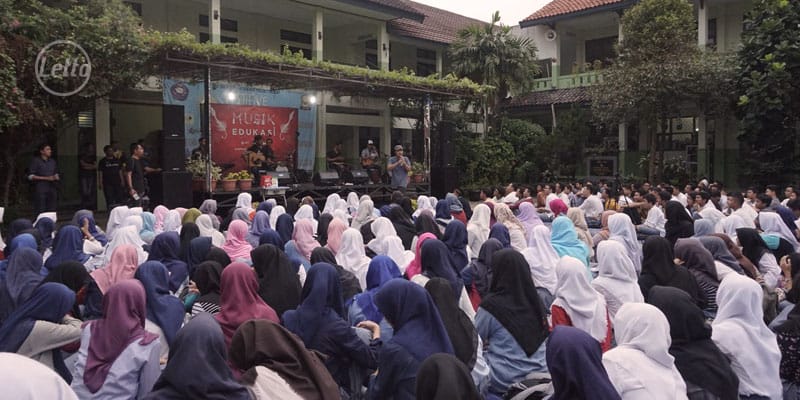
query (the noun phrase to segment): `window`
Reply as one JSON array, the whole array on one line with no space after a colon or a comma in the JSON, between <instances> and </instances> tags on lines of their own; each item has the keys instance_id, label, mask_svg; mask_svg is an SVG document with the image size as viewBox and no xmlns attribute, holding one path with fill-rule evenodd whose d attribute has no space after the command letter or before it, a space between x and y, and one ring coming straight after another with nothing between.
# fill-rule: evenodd
<instances>
[{"instance_id":1,"label":"window","mask_svg":"<svg viewBox=\"0 0 800 400\"><path fill-rule=\"evenodd\" d=\"M122 2L130 7L134 12L135 13L140 17L142 16L142 4L138 2L126 1Z\"/></svg>"},{"instance_id":2,"label":"window","mask_svg":"<svg viewBox=\"0 0 800 400\"><path fill-rule=\"evenodd\" d=\"M426 77L437 73L435 64L420 62L417 63L416 74L417 76Z\"/></svg>"},{"instance_id":3,"label":"window","mask_svg":"<svg viewBox=\"0 0 800 400\"><path fill-rule=\"evenodd\" d=\"M598 60L605 66L610 65L616 55L614 47L618 41L617 36L603 38L590 40L585 41L585 62L594 65Z\"/></svg>"},{"instance_id":4,"label":"window","mask_svg":"<svg viewBox=\"0 0 800 400\"><path fill-rule=\"evenodd\" d=\"M711 48L716 48L717 44L717 20L714 18L708 20L707 27L707 46Z\"/></svg>"},{"instance_id":5,"label":"window","mask_svg":"<svg viewBox=\"0 0 800 400\"><path fill-rule=\"evenodd\" d=\"M372 53L366 53L365 56L365 65L369 68L374 69L378 69L379 67L378 62L378 58L377 54Z\"/></svg>"},{"instance_id":6,"label":"window","mask_svg":"<svg viewBox=\"0 0 800 400\"><path fill-rule=\"evenodd\" d=\"M220 38L220 43L238 43L238 39L237 38L221 35ZM208 33L204 32L200 32L199 35L199 40L201 43L205 43L210 41L210 36Z\"/></svg>"},{"instance_id":7,"label":"window","mask_svg":"<svg viewBox=\"0 0 800 400\"><path fill-rule=\"evenodd\" d=\"M429 76L437 73L436 65L437 53L435 50L425 49L421 48L417 48L417 60L416 75L424 77Z\"/></svg>"},{"instance_id":8,"label":"window","mask_svg":"<svg viewBox=\"0 0 800 400\"><path fill-rule=\"evenodd\" d=\"M297 43L301 43L310 45L312 42L311 34L281 29L280 32L280 39L285 41L289 41Z\"/></svg>"},{"instance_id":9,"label":"window","mask_svg":"<svg viewBox=\"0 0 800 400\"><path fill-rule=\"evenodd\" d=\"M365 48L368 49L373 50L377 50L377 39L370 39L372 40L367 40L365 43Z\"/></svg>"},{"instance_id":10,"label":"window","mask_svg":"<svg viewBox=\"0 0 800 400\"><path fill-rule=\"evenodd\" d=\"M230 19L222 18L220 24L221 30L232 32L238 32L238 21ZM208 15L200 14L199 17L199 25L202 27L209 27L209 19Z\"/></svg>"},{"instance_id":11,"label":"window","mask_svg":"<svg viewBox=\"0 0 800 400\"><path fill-rule=\"evenodd\" d=\"M436 51L434 50L424 49L418 48L417 51L417 58L420 59L436 60Z\"/></svg>"}]
</instances>

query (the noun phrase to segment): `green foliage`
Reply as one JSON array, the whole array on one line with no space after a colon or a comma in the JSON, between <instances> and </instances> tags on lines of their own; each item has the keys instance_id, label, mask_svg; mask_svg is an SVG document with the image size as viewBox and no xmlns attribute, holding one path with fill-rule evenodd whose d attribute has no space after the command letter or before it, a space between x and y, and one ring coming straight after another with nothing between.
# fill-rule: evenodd
<instances>
[{"instance_id":1,"label":"green foliage","mask_svg":"<svg viewBox=\"0 0 800 400\"><path fill-rule=\"evenodd\" d=\"M556 172L561 176L574 176L583 161L584 146L588 138L591 133L590 120L585 109L574 105L569 111L558 114L556 120L556 126L547 144L548 154L552 154L554 161L552 165L556 167Z\"/></svg>"},{"instance_id":2,"label":"green foliage","mask_svg":"<svg viewBox=\"0 0 800 400\"><path fill-rule=\"evenodd\" d=\"M749 175L757 184L792 182L800 171L798 160L798 124L800 120L800 43L800 3L796 1L768 0L759 0L746 18L745 24L748 28L744 30L742 37L743 46L738 55L738 66L736 86L738 96L737 113L741 123L739 138L747 155L742 159L745 174Z\"/></svg>"}]
</instances>

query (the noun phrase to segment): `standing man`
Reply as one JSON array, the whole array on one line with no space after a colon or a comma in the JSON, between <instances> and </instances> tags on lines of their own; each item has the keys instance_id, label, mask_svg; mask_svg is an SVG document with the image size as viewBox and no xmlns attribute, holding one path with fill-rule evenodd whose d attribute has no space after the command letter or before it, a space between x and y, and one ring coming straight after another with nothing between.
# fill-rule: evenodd
<instances>
[{"instance_id":1,"label":"standing man","mask_svg":"<svg viewBox=\"0 0 800 400\"><path fill-rule=\"evenodd\" d=\"M201 137L199 140L198 147L194 148L191 152L191 156L190 156L192 160L207 159L209 154L209 150L208 139L205 137Z\"/></svg>"},{"instance_id":2,"label":"standing man","mask_svg":"<svg viewBox=\"0 0 800 400\"><path fill-rule=\"evenodd\" d=\"M125 180L122 173L122 164L120 159L115 156L114 149L111 145L106 145L103 149L105 157L99 161L98 166L101 176L100 190L104 192L107 207L110 211L112 207L122 203L124 198L124 194Z\"/></svg>"},{"instance_id":3,"label":"standing man","mask_svg":"<svg viewBox=\"0 0 800 400\"><path fill-rule=\"evenodd\" d=\"M28 170L28 180L33 184L34 212L37 215L44 212L57 210L57 183L60 179L57 166L56 161L51 158L52 154L52 147L47 144L43 144L38 147L39 154L32 160Z\"/></svg>"},{"instance_id":4,"label":"standing man","mask_svg":"<svg viewBox=\"0 0 800 400\"><path fill-rule=\"evenodd\" d=\"M79 173L81 200L84 207L91 210L97 210L97 201L97 157L95 153L95 147L93 143L85 143L83 151L79 159Z\"/></svg>"},{"instance_id":5,"label":"standing man","mask_svg":"<svg viewBox=\"0 0 800 400\"><path fill-rule=\"evenodd\" d=\"M144 149L142 145L138 143L135 143L130 146L130 156L126 165L126 178L128 189L128 193L136 206L141 206L146 198L145 166L142 158L144 154Z\"/></svg>"},{"instance_id":6,"label":"standing man","mask_svg":"<svg viewBox=\"0 0 800 400\"><path fill-rule=\"evenodd\" d=\"M379 166L379 159L380 155L372 140L371 139L367 141L367 147L361 151L361 166L367 173L372 183L376 183L380 180L381 170Z\"/></svg>"},{"instance_id":7,"label":"standing man","mask_svg":"<svg viewBox=\"0 0 800 400\"><path fill-rule=\"evenodd\" d=\"M396 145L394 148L395 156L391 157L388 162L387 169L391 175L391 186L394 187L406 188L408 183L408 173L411 169L411 163L409 159L403 155L404 153L402 145Z\"/></svg>"}]
</instances>

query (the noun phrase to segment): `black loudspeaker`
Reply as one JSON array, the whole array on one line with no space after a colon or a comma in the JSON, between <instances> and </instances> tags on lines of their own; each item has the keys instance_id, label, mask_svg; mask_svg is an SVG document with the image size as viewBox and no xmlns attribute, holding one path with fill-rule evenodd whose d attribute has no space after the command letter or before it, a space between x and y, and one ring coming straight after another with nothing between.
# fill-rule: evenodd
<instances>
[{"instance_id":1,"label":"black loudspeaker","mask_svg":"<svg viewBox=\"0 0 800 400\"><path fill-rule=\"evenodd\" d=\"M434 163L435 166L447 167L455 165L455 155L454 150L455 146L454 139L456 128L452 122L446 121L440 121L438 124L438 129L439 133L437 149L434 149L434 153L438 155L437 159Z\"/></svg>"},{"instance_id":2,"label":"black loudspeaker","mask_svg":"<svg viewBox=\"0 0 800 400\"><path fill-rule=\"evenodd\" d=\"M331 171L323 171L315 173L313 177L313 184L320 186L334 186L338 184L339 179L339 175L337 171L333 170Z\"/></svg>"},{"instance_id":3,"label":"black loudspeaker","mask_svg":"<svg viewBox=\"0 0 800 400\"><path fill-rule=\"evenodd\" d=\"M293 182L290 172L286 171L280 171L282 172L274 171L267 172L279 186L284 186L292 184Z\"/></svg>"},{"instance_id":4,"label":"black loudspeaker","mask_svg":"<svg viewBox=\"0 0 800 400\"><path fill-rule=\"evenodd\" d=\"M162 130L167 137L185 137L184 106L178 105L165 105L162 106Z\"/></svg>"},{"instance_id":5,"label":"black loudspeaker","mask_svg":"<svg viewBox=\"0 0 800 400\"><path fill-rule=\"evenodd\" d=\"M180 207L191 208L193 199L192 186L192 174L189 172L162 172L161 177L161 202L155 204L161 204L170 209Z\"/></svg>"},{"instance_id":6,"label":"black loudspeaker","mask_svg":"<svg viewBox=\"0 0 800 400\"><path fill-rule=\"evenodd\" d=\"M431 167L431 194L439 198L444 198L449 191L458 186L459 171L457 167Z\"/></svg>"},{"instance_id":7,"label":"black loudspeaker","mask_svg":"<svg viewBox=\"0 0 800 400\"><path fill-rule=\"evenodd\" d=\"M351 170L352 178L354 184L366 184L369 180L369 176L366 170Z\"/></svg>"},{"instance_id":8,"label":"black loudspeaker","mask_svg":"<svg viewBox=\"0 0 800 400\"><path fill-rule=\"evenodd\" d=\"M185 138L182 136L169 136L165 133L161 139L160 153L161 157L161 168L165 171L169 171L176 172L185 170Z\"/></svg>"}]
</instances>

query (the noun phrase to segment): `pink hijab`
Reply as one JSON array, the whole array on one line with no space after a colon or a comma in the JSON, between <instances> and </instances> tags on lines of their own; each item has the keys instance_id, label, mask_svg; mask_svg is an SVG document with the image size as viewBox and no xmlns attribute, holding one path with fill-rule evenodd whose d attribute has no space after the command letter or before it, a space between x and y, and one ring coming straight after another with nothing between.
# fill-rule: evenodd
<instances>
[{"instance_id":1,"label":"pink hijab","mask_svg":"<svg viewBox=\"0 0 800 400\"><path fill-rule=\"evenodd\" d=\"M312 221L309 219L300 219L295 222L294 231L292 237L293 241L294 241L298 251L306 260L310 260L310 256L312 251L320 246L319 242L314 237L314 227Z\"/></svg>"},{"instance_id":2,"label":"pink hijab","mask_svg":"<svg viewBox=\"0 0 800 400\"><path fill-rule=\"evenodd\" d=\"M426 232L419 236L416 244L415 257L408 265L405 272L409 280L416 275L421 273L421 249L422 245L426 240L431 239L436 239L436 237L433 233Z\"/></svg>"},{"instance_id":3,"label":"pink hijab","mask_svg":"<svg viewBox=\"0 0 800 400\"><path fill-rule=\"evenodd\" d=\"M188 210L188 209L180 207L179 207L175 209L179 214L181 218L182 219Z\"/></svg>"},{"instance_id":4,"label":"pink hijab","mask_svg":"<svg viewBox=\"0 0 800 400\"><path fill-rule=\"evenodd\" d=\"M562 215L566 215L568 210L567 205L560 199L555 199L550 201L549 206L555 217Z\"/></svg>"},{"instance_id":5,"label":"pink hijab","mask_svg":"<svg viewBox=\"0 0 800 400\"><path fill-rule=\"evenodd\" d=\"M334 218L330 223L328 227L327 238L327 243L326 247L332 251L335 256L337 254L341 243L342 234L348 227L345 222L338 218Z\"/></svg>"},{"instance_id":6,"label":"pink hijab","mask_svg":"<svg viewBox=\"0 0 800 400\"><path fill-rule=\"evenodd\" d=\"M259 285L256 274L248 265L240 262L234 262L223 269L220 280L220 311L214 317L220 325L225 336L226 345L229 346L234 333L242 323L252 319L266 319L279 325L280 321L274 310L262 300L258 293Z\"/></svg>"},{"instance_id":7,"label":"pink hijab","mask_svg":"<svg viewBox=\"0 0 800 400\"><path fill-rule=\"evenodd\" d=\"M155 217L155 221L154 230L157 234L163 232L163 226L164 220L169 211L170 210L161 204L154 209L153 213Z\"/></svg>"},{"instance_id":8,"label":"pink hijab","mask_svg":"<svg viewBox=\"0 0 800 400\"><path fill-rule=\"evenodd\" d=\"M109 264L102 268L93 271L91 275L101 292L105 294L112 285L121 281L134 278L135 271L138 266L139 261L137 249L133 245L127 244L123 244L118 246L113 250Z\"/></svg>"},{"instance_id":9,"label":"pink hijab","mask_svg":"<svg viewBox=\"0 0 800 400\"><path fill-rule=\"evenodd\" d=\"M243 221L239 220L235 220L230 223L227 234L226 240L222 248L232 260L243 259L249 260L251 258L250 253L252 251L252 247L246 239L249 231L247 224Z\"/></svg>"}]
</instances>

